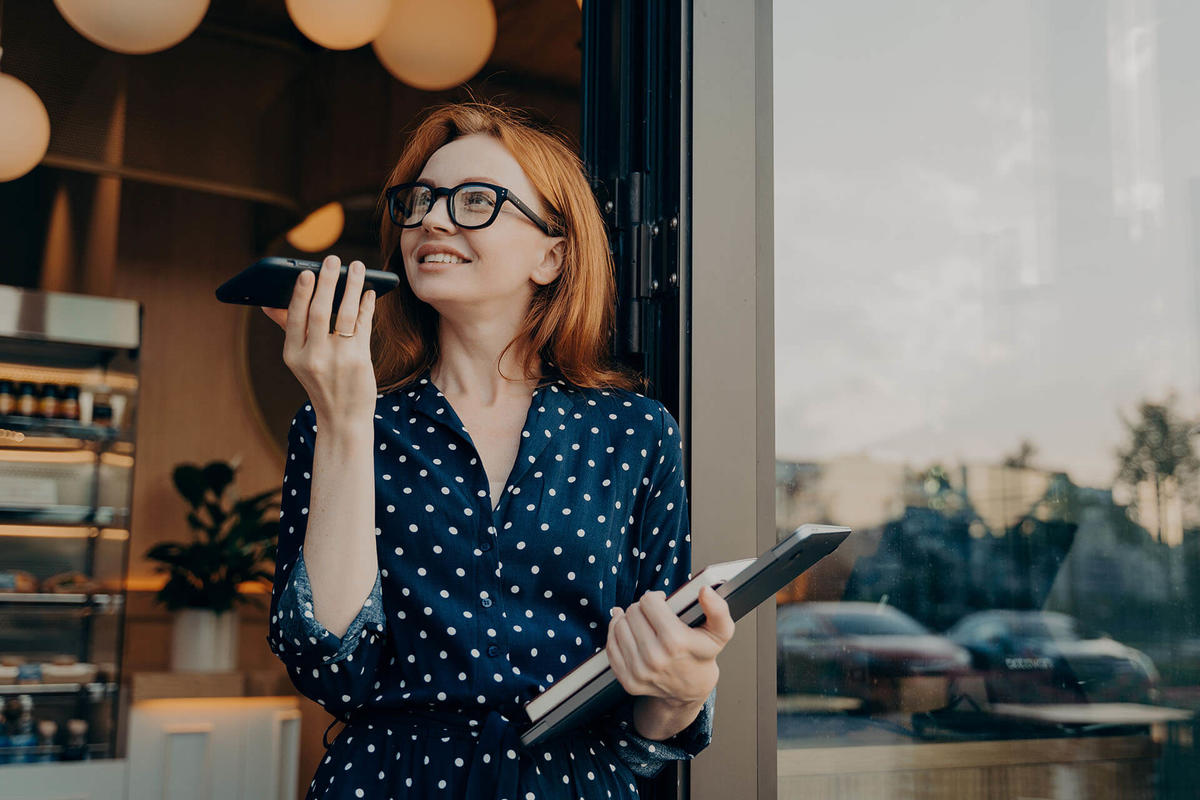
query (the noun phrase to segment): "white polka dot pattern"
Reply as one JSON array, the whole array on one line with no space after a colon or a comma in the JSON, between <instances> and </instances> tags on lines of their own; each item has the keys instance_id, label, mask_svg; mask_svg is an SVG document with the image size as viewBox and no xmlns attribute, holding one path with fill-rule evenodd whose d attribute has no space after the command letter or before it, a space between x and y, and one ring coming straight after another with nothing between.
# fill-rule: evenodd
<instances>
[{"instance_id":1,"label":"white polka dot pattern","mask_svg":"<svg viewBox=\"0 0 1200 800\"><path fill-rule=\"evenodd\" d=\"M608 608L629 605L648 590L671 592L690 577L691 542L679 424L660 402L631 391L576 388L553 369L551 381L533 391L513 469L498 499L489 497L489 481L467 429L426 372L413 384L378 397L375 416L376 536L380 570L375 588L341 640L315 620L302 552L316 433L315 414L306 403L293 418L284 477L278 553L268 641L300 691L344 720L357 709L433 709L480 719L493 709L515 720L525 718L521 706L606 644ZM632 730L632 697L596 723L597 740L581 754L576 744L566 760L585 769L568 769L560 760L539 770L530 751L521 751L521 785L538 797L558 797L566 781L575 797L637 797L631 774L653 776L670 760L692 758L710 742L714 693L694 723L665 743L643 739ZM334 744L346 764L362 762L361 768L319 770L310 797L353 797L357 787L373 797L401 796L422 767L397 755L393 764L379 758L380 740L360 734L367 726L352 722ZM405 753L423 753L440 765L454 763L449 747L427 735ZM429 783L429 797L462 797L465 777L448 769L444 788ZM606 795L587 775L613 786Z\"/></svg>"}]
</instances>

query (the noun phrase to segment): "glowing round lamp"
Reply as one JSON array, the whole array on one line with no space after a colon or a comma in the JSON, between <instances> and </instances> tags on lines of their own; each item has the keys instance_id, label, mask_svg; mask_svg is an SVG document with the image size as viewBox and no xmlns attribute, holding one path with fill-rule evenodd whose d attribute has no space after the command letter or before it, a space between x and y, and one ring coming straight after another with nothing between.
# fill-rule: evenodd
<instances>
[{"instance_id":1,"label":"glowing round lamp","mask_svg":"<svg viewBox=\"0 0 1200 800\"><path fill-rule=\"evenodd\" d=\"M389 9L389 0L286 0L286 6L293 23L307 38L328 49L339 50L353 49L365 45L378 35L387 17Z\"/></svg>"},{"instance_id":2,"label":"glowing round lamp","mask_svg":"<svg viewBox=\"0 0 1200 800\"><path fill-rule=\"evenodd\" d=\"M132 54L143 54L164 50L177 44L193 32L207 12L210 0L53 0L64 18L77 32L97 44L113 51Z\"/></svg>"},{"instance_id":3,"label":"glowing round lamp","mask_svg":"<svg viewBox=\"0 0 1200 800\"><path fill-rule=\"evenodd\" d=\"M340 202L331 202L314 211L286 234L285 239L293 248L312 253L324 251L333 245L342 236L345 220L344 210Z\"/></svg>"},{"instance_id":4,"label":"glowing round lamp","mask_svg":"<svg viewBox=\"0 0 1200 800\"><path fill-rule=\"evenodd\" d=\"M26 84L10 75L0 73L0 119L5 120L0 126L0 181L9 181L23 176L40 163L47 150L50 137L50 121L45 106L35 92Z\"/></svg>"},{"instance_id":5,"label":"glowing round lamp","mask_svg":"<svg viewBox=\"0 0 1200 800\"><path fill-rule=\"evenodd\" d=\"M494 47L497 30L497 19L492 0L457 0L453 3L424 0L393 0L390 12L379 35L371 43L376 55L387 70L400 81L419 89L434 91L450 88L473 77L486 63Z\"/></svg>"}]
</instances>

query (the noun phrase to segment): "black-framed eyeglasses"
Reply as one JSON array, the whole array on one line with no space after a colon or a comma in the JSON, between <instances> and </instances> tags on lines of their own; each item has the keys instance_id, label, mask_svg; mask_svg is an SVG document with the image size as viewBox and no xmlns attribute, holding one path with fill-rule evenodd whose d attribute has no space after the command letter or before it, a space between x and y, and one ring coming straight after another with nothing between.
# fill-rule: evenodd
<instances>
[{"instance_id":1,"label":"black-framed eyeglasses","mask_svg":"<svg viewBox=\"0 0 1200 800\"><path fill-rule=\"evenodd\" d=\"M451 187L435 187L423 182L411 182L392 186L385 191L389 213L393 223L403 228L413 228L420 225L439 197L447 195L449 215L456 227L473 230L487 227L495 221L504 202L511 202L549 237L554 235L552 227L535 212L504 187L490 183L470 182Z\"/></svg>"}]
</instances>

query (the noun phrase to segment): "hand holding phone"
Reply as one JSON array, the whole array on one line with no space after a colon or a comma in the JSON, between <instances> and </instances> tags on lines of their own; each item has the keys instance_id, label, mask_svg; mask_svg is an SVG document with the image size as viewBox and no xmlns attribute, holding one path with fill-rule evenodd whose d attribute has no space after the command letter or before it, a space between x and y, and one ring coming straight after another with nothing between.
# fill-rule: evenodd
<instances>
[{"instance_id":1,"label":"hand holding phone","mask_svg":"<svg viewBox=\"0 0 1200 800\"><path fill-rule=\"evenodd\" d=\"M328 256L315 277L304 271L296 281L286 312L272 308L268 315L285 329L283 360L305 389L322 430L328 422L338 425L356 425L370 422L376 398L377 384L370 350L376 293L364 286L365 266L358 260L344 267L336 256ZM334 290L340 276L346 276L345 295L340 302L334 303Z\"/></svg>"},{"instance_id":2,"label":"hand holding phone","mask_svg":"<svg viewBox=\"0 0 1200 800\"><path fill-rule=\"evenodd\" d=\"M299 303L306 308L316 297L316 285L328 261L331 269L339 270L332 306L342 308L341 314L348 320L346 328L353 328L352 320L358 306L372 289L365 285L365 279L357 286L358 304L351 305L345 295L348 288L353 290L354 278L352 274L356 264L368 273L361 261L353 261L346 265L342 265L336 256L328 256L325 261L317 265L318 269L313 274L306 268L298 272L287 308L275 308L267 306L260 306L263 312L286 332L289 310L294 305ZM316 263L300 261L300 264Z\"/></svg>"}]
</instances>

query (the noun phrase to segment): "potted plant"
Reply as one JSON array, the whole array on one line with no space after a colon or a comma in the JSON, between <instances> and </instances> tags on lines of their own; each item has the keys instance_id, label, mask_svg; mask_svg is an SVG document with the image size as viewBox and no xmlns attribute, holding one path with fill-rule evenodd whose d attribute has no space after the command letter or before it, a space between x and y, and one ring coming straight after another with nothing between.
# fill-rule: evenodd
<instances>
[{"instance_id":1,"label":"potted plant","mask_svg":"<svg viewBox=\"0 0 1200 800\"><path fill-rule=\"evenodd\" d=\"M275 560L279 514L270 514L271 509L279 510L279 487L245 499L234 498L231 507L226 507L224 494L234 481L237 465L217 460L202 467L188 463L177 465L173 471L173 484L192 509L186 515L194 534L191 542L162 542L146 551L146 558L160 563L156 571L168 573L168 580L155 598L174 614L171 668L182 671L227 671L235 669L237 654L237 607L247 602L262 606L257 599L243 591L243 584L269 582L274 578L269 568Z\"/></svg>"}]
</instances>

